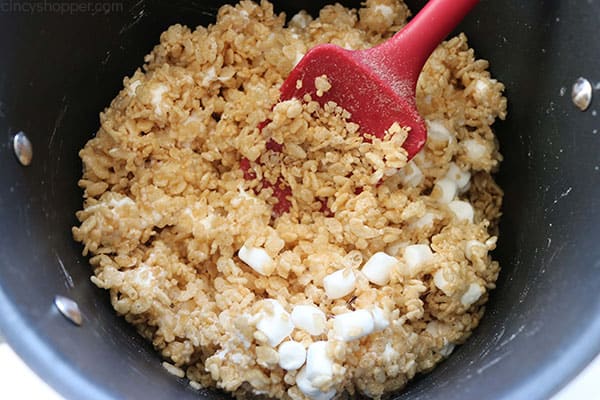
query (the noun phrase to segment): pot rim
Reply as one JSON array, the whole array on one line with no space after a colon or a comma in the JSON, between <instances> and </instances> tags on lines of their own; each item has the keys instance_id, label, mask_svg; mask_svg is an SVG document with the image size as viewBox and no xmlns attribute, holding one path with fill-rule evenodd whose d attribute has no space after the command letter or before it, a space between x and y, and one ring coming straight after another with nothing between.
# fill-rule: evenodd
<instances>
[{"instance_id":1,"label":"pot rim","mask_svg":"<svg viewBox=\"0 0 600 400\"><path fill-rule=\"evenodd\" d=\"M38 330L21 315L0 284L0 330L11 347L35 373L66 399L80 399L83 394L87 400L113 400L117 397L111 395L101 382L95 382L88 376L84 375L62 357L45 339L44 333ZM600 352L600 318L596 318L588 328L574 341L551 363L541 366L539 370L532 373L527 380L506 392L503 397L508 400L522 400L546 399L557 393L576 377Z\"/></svg>"}]
</instances>

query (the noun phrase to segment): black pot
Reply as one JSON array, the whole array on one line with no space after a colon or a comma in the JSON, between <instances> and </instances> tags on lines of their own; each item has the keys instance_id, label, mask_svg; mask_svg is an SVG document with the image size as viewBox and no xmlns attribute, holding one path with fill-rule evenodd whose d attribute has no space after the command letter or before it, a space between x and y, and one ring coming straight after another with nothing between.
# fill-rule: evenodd
<instances>
[{"instance_id":1,"label":"black pot","mask_svg":"<svg viewBox=\"0 0 600 400\"><path fill-rule=\"evenodd\" d=\"M107 293L90 284L91 269L69 230L77 222L73 213L82 206L81 193L76 184L82 169L77 153L98 128L98 114L118 92L124 75L131 75L167 27L177 21L192 26L212 22L220 1L168 1L148 0L122 3L107 14L89 9L71 9L63 16L53 2L0 2L0 104L0 327L11 345L37 373L69 399L197 399L198 394L163 369L158 355L112 310ZM506 84L510 104L509 119L496 127L505 159L498 178L506 193L499 247L495 255L503 267L496 290L492 293L485 318L470 340L431 373L414 381L397 399L540 399L549 397L581 370L600 349L600 133L594 105L584 114L571 104L570 87L579 75L597 79L600 51L597 39L600 3L588 1L487 1L483 1L461 26L480 57L491 60L493 74ZM56 294L66 295L77 301L84 317L81 328L69 323L52 305ZM33 142L34 156L30 167L21 166L13 154L12 137L23 130ZM291 1L281 1L276 8L294 13L303 7L315 12L324 2L311 1L300 6ZM200 398L228 398L226 394L216 391L202 391ZM18 4L43 4L32 13ZM408 2L414 10L424 2Z\"/></svg>"}]
</instances>

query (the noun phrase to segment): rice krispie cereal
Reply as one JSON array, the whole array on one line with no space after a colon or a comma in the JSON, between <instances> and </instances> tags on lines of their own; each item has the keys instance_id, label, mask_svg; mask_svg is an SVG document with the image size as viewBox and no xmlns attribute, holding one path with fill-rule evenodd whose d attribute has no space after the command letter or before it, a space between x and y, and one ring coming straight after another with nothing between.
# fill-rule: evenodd
<instances>
[{"instance_id":1,"label":"rice krispie cereal","mask_svg":"<svg viewBox=\"0 0 600 400\"><path fill-rule=\"evenodd\" d=\"M333 5L323 8L316 19L301 11L287 22L266 0L258 4L245 0L234 6L222 6L215 24L191 30L178 24L166 30L140 70L124 80L124 88L101 115L101 128L79 153L83 161L84 208L76 214L81 224L73 229L74 238L82 243L94 269L93 283L110 291L112 306L163 354L165 368L179 376L187 376L193 388L218 387L239 396L263 395L275 398L326 400L360 393L375 398L402 388L415 374L430 370L470 335L482 316L489 291L494 288L500 267L488 253L495 248L502 193L491 176L501 159L491 124L507 115L502 84L490 77L487 61L476 59L463 34L440 45L425 66L417 87L417 104L428 125L428 140L423 150L410 162L401 146L410 132L394 123L381 140L362 134L347 112L332 102L321 106L311 98L278 102L279 86L308 49L325 41L351 49L371 48L404 26L410 13L400 0L367 0L359 11ZM289 212L275 212L279 203L272 190L276 185L288 192ZM331 88L325 75L317 83L322 92Z\"/></svg>"}]
</instances>

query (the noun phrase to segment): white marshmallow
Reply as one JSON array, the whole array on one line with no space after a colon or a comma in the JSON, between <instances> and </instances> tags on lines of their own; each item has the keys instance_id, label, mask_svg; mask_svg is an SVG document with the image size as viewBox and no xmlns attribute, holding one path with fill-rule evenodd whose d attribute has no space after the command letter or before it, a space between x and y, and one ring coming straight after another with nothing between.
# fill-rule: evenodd
<instances>
[{"instance_id":1,"label":"white marshmallow","mask_svg":"<svg viewBox=\"0 0 600 400\"><path fill-rule=\"evenodd\" d=\"M449 335L451 332L451 328L446 324L435 320L428 323L426 328L426 332L430 334L433 337L439 337Z\"/></svg>"},{"instance_id":2,"label":"white marshmallow","mask_svg":"<svg viewBox=\"0 0 600 400\"><path fill-rule=\"evenodd\" d=\"M451 354L455 348L455 345L451 343L448 343L442 347L439 352L443 357L447 357L451 355Z\"/></svg>"},{"instance_id":3,"label":"white marshmallow","mask_svg":"<svg viewBox=\"0 0 600 400\"><path fill-rule=\"evenodd\" d=\"M474 217L474 212L473 208L470 203L464 201L458 200L454 200L447 205L459 220L465 220L473 223Z\"/></svg>"},{"instance_id":4,"label":"white marshmallow","mask_svg":"<svg viewBox=\"0 0 600 400\"><path fill-rule=\"evenodd\" d=\"M432 261L433 257L433 253L428 245L420 244L407 246L404 250L404 260L409 268L409 273L413 275L418 273L419 269L422 265L426 264Z\"/></svg>"},{"instance_id":5,"label":"white marshmallow","mask_svg":"<svg viewBox=\"0 0 600 400\"><path fill-rule=\"evenodd\" d=\"M214 67L211 67L211 68L207 70L203 79L202 84L203 87L209 87L212 82L216 80L218 78Z\"/></svg>"},{"instance_id":6,"label":"white marshmallow","mask_svg":"<svg viewBox=\"0 0 600 400\"><path fill-rule=\"evenodd\" d=\"M136 207L136 203L130 198L127 196L123 196L123 197L117 200L118 199L113 198L107 203L108 207L112 207L114 212L115 211L126 206L129 206Z\"/></svg>"},{"instance_id":7,"label":"white marshmallow","mask_svg":"<svg viewBox=\"0 0 600 400\"><path fill-rule=\"evenodd\" d=\"M417 165L413 161L409 161L399 172L400 178L403 185L411 187L416 187L422 182L423 178L423 174Z\"/></svg>"},{"instance_id":8,"label":"white marshmallow","mask_svg":"<svg viewBox=\"0 0 600 400\"><path fill-rule=\"evenodd\" d=\"M167 93L169 89L166 85L162 84L158 84L151 92L152 96L151 102L154 107L154 110L157 115L161 115L162 113L162 104L163 94Z\"/></svg>"},{"instance_id":9,"label":"white marshmallow","mask_svg":"<svg viewBox=\"0 0 600 400\"><path fill-rule=\"evenodd\" d=\"M426 212L422 217L415 221L410 224L410 227L416 229L420 229L424 227L431 227L436 219L438 219L438 216L430 212Z\"/></svg>"},{"instance_id":10,"label":"white marshmallow","mask_svg":"<svg viewBox=\"0 0 600 400\"><path fill-rule=\"evenodd\" d=\"M374 327L374 331L376 332L385 330L390 324L385 312L381 308L377 307L375 307L371 310L372 318L373 316Z\"/></svg>"},{"instance_id":11,"label":"white marshmallow","mask_svg":"<svg viewBox=\"0 0 600 400\"><path fill-rule=\"evenodd\" d=\"M134 97L136 94L136 92L137 88L143 83L139 80L134 80L136 81L131 82L128 89L128 94L130 97Z\"/></svg>"},{"instance_id":12,"label":"white marshmallow","mask_svg":"<svg viewBox=\"0 0 600 400\"><path fill-rule=\"evenodd\" d=\"M304 330L313 335L319 335L325 332L326 326L326 314L317 307L313 305L296 305L292 311L291 315L291 319L296 328Z\"/></svg>"},{"instance_id":13,"label":"white marshmallow","mask_svg":"<svg viewBox=\"0 0 600 400\"><path fill-rule=\"evenodd\" d=\"M403 250L405 247L409 245L409 243L407 242L402 242L398 241L400 242L394 242L387 246L385 250L387 254L389 254L395 256L399 255Z\"/></svg>"},{"instance_id":14,"label":"white marshmallow","mask_svg":"<svg viewBox=\"0 0 600 400\"><path fill-rule=\"evenodd\" d=\"M239 250L238 255L240 259L254 270L260 274L267 276L271 274L274 270L274 263L272 259L269 255L264 249L260 248L254 248L243 245Z\"/></svg>"},{"instance_id":15,"label":"white marshmallow","mask_svg":"<svg viewBox=\"0 0 600 400\"><path fill-rule=\"evenodd\" d=\"M450 296L453 294L453 288L451 283L446 277L447 271L440 269L434 273L433 277L434 285L444 293L445 295Z\"/></svg>"},{"instance_id":16,"label":"white marshmallow","mask_svg":"<svg viewBox=\"0 0 600 400\"><path fill-rule=\"evenodd\" d=\"M462 295L461 299L461 303L466 307L470 306L479 300L479 299L483 294L485 290L482 286L476 283L471 283L468 288L466 292Z\"/></svg>"},{"instance_id":17,"label":"white marshmallow","mask_svg":"<svg viewBox=\"0 0 600 400\"><path fill-rule=\"evenodd\" d=\"M386 343L386 344L382 357L385 362L390 363L396 360L399 355L399 354L393 347L390 343Z\"/></svg>"},{"instance_id":18,"label":"white marshmallow","mask_svg":"<svg viewBox=\"0 0 600 400\"><path fill-rule=\"evenodd\" d=\"M393 18L394 14L394 10L389 6L381 4L379 4L374 7L374 11L376 12L378 11L387 19Z\"/></svg>"},{"instance_id":19,"label":"white marshmallow","mask_svg":"<svg viewBox=\"0 0 600 400\"><path fill-rule=\"evenodd\" d=\"M489 87L487 82L483 80L477 80L475 83L475 88L476 92L480 95L485 95Z\"/></svg>"},{"instance_id":20,"label":"white marshmallow","mask_svg":"<svg viewBox=\"0 0 600 400\"><path fill-rule=\"evenodd\" d=\"M383 4L379 4L374 7L374 11L380 13L382 17L388 24L392 24L394 20L395 13L392 7Z\"/></svg>"},{"instance_id":21,"label":"white marshmallow","mask_svg":"<svg viewBox=\"0 0 600 400\"><path fill-rule=\"evenodd\" d=\"M470 159L474 161L483 158L487 152L487 149L485 145L481 143L474 139L467 139L460 144L465 148L466 156Z\"/></svg>"},{"instance_id":22,"label":"white marshmallow","mask_svg":"<svg viewBox=\"0 0 600 400\"><path fill-rule=\"evenodd\" d=\"M484 244L479 241L475 240L469 240L465 245L465 250L464 250L466 258L472 261L473 261L475 255L473 251L487 253L487 248Z\"/></svg>"},{"instance_id":23,"label":"white marshmallow","mask_svg":"<svg viewBox=\"0 0 600 400\"><path fill-rule=\"evenodd\" d=\"M372 314L366 310L357 310L357 311L345 313L336 316L333 321L333 328L335 337L344 341L350 341L358 339L368 335L374 331L375 327Z\"/></svg>"},{"instance_id":24,"label":"white marshmallow","mask_svg":"<svg viewBox=\"0 0 600 400\"><path fill-rule=\"evenodd\" d=\"M385 285L389 282L391 271L398 263L397 259L383 252L378 252L371 256L371 257L363 267L362 272L369 281L377 285Z\"/></svg>"},{"instance_id":25,"label":"white marshmallow","mask_svg":"<svg viewBox=\"0 0 600 400\"><path fill-rule=\"evenodd\" d=\"M321 387L331 382L333 375L333 362L327 352L327 348L328 342L324 341L318 341L311 344L308 348L306 360L306 377L314 386Z\"/></svg>"},{"instance_id":26,"label":"white marshmallow","mask_svg":"<svg viewBox=\"0 0 600 400\"><path fill-rule=\"evenodd\" d=\"M462 192L467 188L470 182L471 175L470 172L461 170L455 163L450 163L450 165L446 177L456 182L459 191Z\"/></svg>"},{"instance_id":27,"label":"white marshmallow","mask_svg":"<svg viewBox=\"0 0 600 400\"><path fill-rule=\"evenodd\" d=\"M457 185L455 181L448 178L444 178L437 181L434 188L434 193L437 197L439 202L447 204L454 200L457 194L458 189Z\"/></svg>"},{"instance_id":28,"label":"white marshmallow","mask_svg":"<svg viewBox=\"0 0 600 400\"><path fill-rule=\"evenodd\" d=\"M336 392L333 388L327 392L323 392L316 388L307 377L307 372L306 374L307 367L303 367L299 372L296 377L296 384L299 390L306 396L312 400L330 400L335 396Z\"/></svg>"},{"instance_id":29,"label":"white marshmallow","mask_svg":"<svg viewBox=\"0 0 600 400\"><path fill-rule=\"evenodd\" d=\"M485 245L489 251L495 249L498 238L494 236L495 237L490 237L487 241L486 239Z\"/></svg>"},{"instance_id":30,"label":"white marshmallow","mask_svg":"<svg viewBox=\"0 0 600 400\"><path fill-rule=\"evenodd\" d=\"M289 314L285 310L278 301L271 299L266 299L261 302L264 304L264 308L259 315L259 320L256 326L256 328L266 336L268 343L271 347L275 347L291 334L294 328L294 327Z\"/></svg>"},{"instance_id":31,"label":"white marshmallow","mask_svg":"<svg viewBox=\"0 0 600 400\"><path fill-rule=\"evenodd\" d=\"M300 368L304 363L306 359L306 351L304 347L301 343L292 340L284 342L280 345L278 350L279 360L279 366L286 370L295 370Z\"/></svg>"},{"instance_id":32,"label":"white marshmallow","mask_svg":"<svg viewBox=\"0 0 600 400\"><path fill-rule=\"evenodd\" d=\"M144 288L150 288L154 285L155 278L151 268L143 263L137 268L124 271L123 275L128 277L129 281L139 287Z\"/></svg>"},{"instance_id":33,"label":"white marshmallow","mask_svg":"<svg viewBox=\"0 0 600 400\"><path fill-rule=\"evenodd\" d=\"M437 142L450 142L452 138L451 132L446 128L444 124L438 121L426 121L428 134L428 139Z\"/></svg>"},{"instance_id":34,"label":"white marshmallow","mask_svg":"<svg viewBox=\"0 0 600 400\"><path fill-rule=\"evenodd\" d=\"M353 271L349 269L342 269L330 274L324 278L324 288L327 295L330 299L335 299L343 297L352 292L355 288L356 278Z\"/></svg>"},{"instance_id":35,"label":"white marshmallow","mask_svg":"<svg viewBox=\"0 0 600 400\"><path fill-rule=\"evenodd\" d=\"M296 26L303 29L307 27L310 22L312 21L312 17L308 14L305 12L300 12L302 13L295 14L291 19L289 23L289 25Z\"/></svg>"}]
</instances>

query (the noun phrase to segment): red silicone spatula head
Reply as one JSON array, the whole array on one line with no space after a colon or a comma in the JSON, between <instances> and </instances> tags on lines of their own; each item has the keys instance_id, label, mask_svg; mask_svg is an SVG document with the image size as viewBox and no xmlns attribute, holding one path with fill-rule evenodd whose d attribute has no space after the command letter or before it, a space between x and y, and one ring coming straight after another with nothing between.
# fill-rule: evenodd
<instances>
[{"instance_id":1,"label":"red silicone spatula head","mask_svg":"<svg viewBox=\"0 0 600 400\"><path fill-rule=\"evenodd\" d=\"M324 104L329 101L333 101L351 113L351 120L359 125L361 131L381 138L394 122L412 128L403 147L408 151L408 157L412 158L425 144L427 133L424 121L417 111L415 99L417 79L428 57L441 41L451 32L479 0L431 0L405 28L383 44L368 50L352 51L346 50L334 45L320 45L310 50L292 71L281 87L281 101L296 98L302 99L305 94L310 94L312 99ZM318 97L315 85L315 78L327 75L332 88Z\"/></svg>"},{"instance_id":2,"label":"red silicone spatula head","mask_svg":"<svg viewBox=\"0 0 600 400\"><path fill-rule=\"evenodd\" d=\"M284 101L294 98L303 99L304 95L310 94L312 99L324 104L329 101L333 101L351 113L351 120L360 126L360 131L382 138L394 122L411 129L403 146L407 151L409 160L425 145L427 133L424 121L417 111L415 97L417 80L425 62L436 47L458 24L471 9L477 4L478 0L431 0L407 26L393 37L380 45L369 50L351 51L332 45L321 45L310 50L296 66L282 85L280 99ZM273 208L273 214L278 217L290 209L291 188L279 179L275 184L263 182L263 187L272 189L277 202ZM320 96L315 85L315 79L324 75L328 78L331 88ZM241 167L247 180L255 178L249 160L242 160Z\"/></svg>"}]
</instances>

